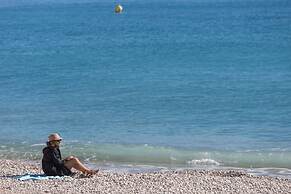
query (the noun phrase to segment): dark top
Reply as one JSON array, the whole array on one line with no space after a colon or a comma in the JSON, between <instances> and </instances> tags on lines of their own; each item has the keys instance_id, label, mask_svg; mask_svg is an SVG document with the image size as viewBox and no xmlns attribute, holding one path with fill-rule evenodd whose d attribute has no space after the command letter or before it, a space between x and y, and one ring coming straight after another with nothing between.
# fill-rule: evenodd
<instances>
[{"instance_id":1,"label":"dark top","mask_svg":"<svg viewBox=\"0 0 291 194\"><path fill-rule=\"evenodd\" d=\"M42 168L45 174L49 176L59 176L70 175L73 173L69 169L65 167L64 162L61 157L61 153L59 149L57 148L53 148L48 146L43 149Z\"/></svg>"}]
</instances>

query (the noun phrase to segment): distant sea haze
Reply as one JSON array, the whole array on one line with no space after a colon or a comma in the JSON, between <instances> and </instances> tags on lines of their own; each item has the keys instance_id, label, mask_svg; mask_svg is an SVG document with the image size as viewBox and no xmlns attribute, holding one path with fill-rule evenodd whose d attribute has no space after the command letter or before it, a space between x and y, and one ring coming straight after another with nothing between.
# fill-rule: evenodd
<instances>
[{"instance_id":1,"label":"distant sea haze","mask_svg":"<svg viewBox=\"0 0 291 194\"><path fill-rule=\"evenodd\" d=\"M291 169L291 35L291 2L286 0L268 1L158 1L120 1L125 11L121 14L114 14L115 1L96 1L92 3L35 3L16 6L0 6L0 154L4 158L39 159L49 133L58 132L64 138L62 149L64 153L77 155L83 160L96 164L105 163L182 167L194 167L201 166L287 169Z\"/></svg>"},{"instance_id":2,"label":"distant sea haze","mask_svg":"<svg viewBox=\"0 0 291 194\"><path fill-rule=\"evenodd\" d=\"M77 3L79 4L84 3L88 3L107 2L114 3L114 1L102 0L1 0L0 5L0 7L5 7L22 6L31 5L29 6L42 5L46 5L46 6L50 4L66 4ZM127 1L129 0L125 0L125 2Z\"/></svg>"}]
</instances>

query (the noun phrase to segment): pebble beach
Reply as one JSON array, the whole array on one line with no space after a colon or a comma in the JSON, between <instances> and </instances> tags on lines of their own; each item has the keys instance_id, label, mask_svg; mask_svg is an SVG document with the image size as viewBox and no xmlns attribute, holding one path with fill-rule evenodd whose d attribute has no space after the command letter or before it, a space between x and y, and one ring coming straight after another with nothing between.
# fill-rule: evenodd
<instances>
[{"instance_id":1,"label":"pebble beach","mask_svg":"<svg viewBox=\"0 0 291 194\"><path fill-rule=\"evenodd\" d=\"M35 193L39 194L44 193L291 193L291 180L288 179L264 176L257 176L251 175L243 171L235 170L184 170L157 172L129 173L121 173L101 171L96 175L92 177L87 177L77 173L72 177L65 177L62 179L38 180L19 181L13 177L17 175L23 175L28 173L35 174L42 174L41 168L39 164L26 161L8 160L0 160L0 194L22 193L27 194Z\"/></svg>"}]
</instances>

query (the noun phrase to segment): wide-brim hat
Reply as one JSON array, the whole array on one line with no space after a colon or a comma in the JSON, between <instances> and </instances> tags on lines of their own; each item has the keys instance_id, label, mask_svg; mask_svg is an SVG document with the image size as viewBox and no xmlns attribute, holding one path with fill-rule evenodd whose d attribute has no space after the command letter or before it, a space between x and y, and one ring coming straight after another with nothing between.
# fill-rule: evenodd
<instances>
[{"instance_id":1,"label":"wide-brim hat","mask_svg":"<svg viewBox=\"0 0 291 194\"><path fill-rule=\"evenodd\" d=\"M61 141L62 139L60 135L56 133L52 133L54 134L50 134L48 137L48 142L55 141Z\"/></svg>"}]
</instances>

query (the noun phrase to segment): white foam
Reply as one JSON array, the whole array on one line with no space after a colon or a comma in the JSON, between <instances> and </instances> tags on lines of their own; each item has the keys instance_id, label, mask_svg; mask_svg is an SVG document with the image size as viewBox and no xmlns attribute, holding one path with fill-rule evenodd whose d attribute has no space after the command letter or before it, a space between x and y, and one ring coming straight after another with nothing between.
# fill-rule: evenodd
<instances>
[{"instance_id":1,"label":"white foam","mask_svg":"<svg viewBox=\"0 0 291 194\"><path fill-rule=\"evenodd\" d=\"M172 156L171 155L170 160L175 161L178 159L176 158Z\"/></svg>"},{"instance_id":2,"label":"white foam","mask_svg":"<svg viewBox=\"0 0 291 194\"><path fill-rule=\"evenodd\" d=\"M210 165L219 166L220 164L220 163L214 160L210 159L202 159L200 160L192 160L187 162L188 164L193 165Z\"/></svg>"},{"instance_id":3,"label":"white foam","mask_svg":"<svg viewBox=\"0 0 291 194\"><path fill-rule=\"evenodd\" d=\"M250 174L260 176L268 176L279 177L284 178L291 179L291 169L283 168L253 168L251 169L247 169L247 172Z\"/></svg>"},{"instance_id":4,"label":"white foam","mask_svg":"<svg viewBox=\"0 0 291 194\"><path fill-rule=\"evenodd\" d=\"M45 146L45 144L43 143L38 143L40 144L35 144L29 145L32 147L41 146Z\"/></svg>"}]
</instances>

